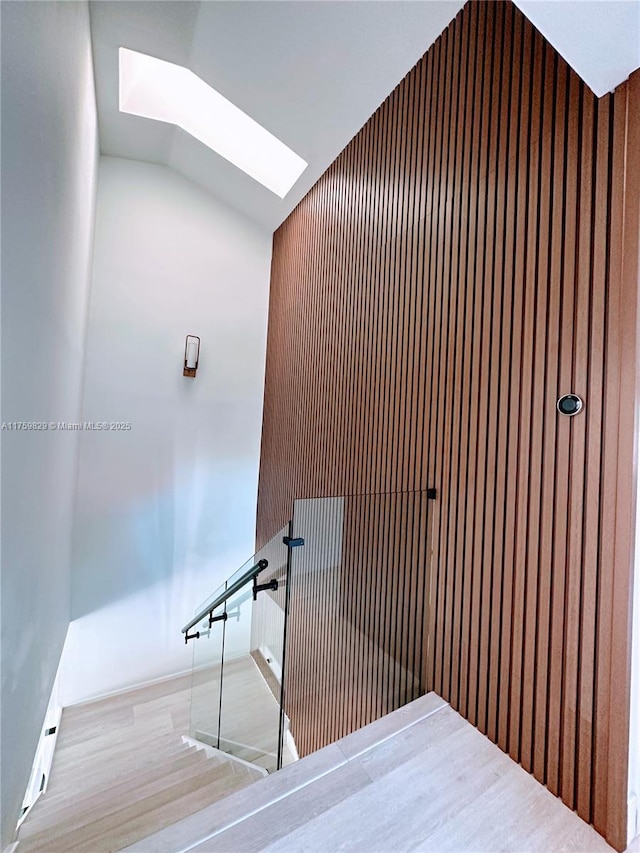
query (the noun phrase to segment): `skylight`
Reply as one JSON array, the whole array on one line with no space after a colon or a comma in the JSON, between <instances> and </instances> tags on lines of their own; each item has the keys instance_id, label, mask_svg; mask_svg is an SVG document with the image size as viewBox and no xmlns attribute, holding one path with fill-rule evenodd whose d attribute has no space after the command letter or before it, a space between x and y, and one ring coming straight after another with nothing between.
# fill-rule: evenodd
<instances>
[{"instance_id":1,"label":"skylight","mask_svg":"<svg viewBox=\"0 0 640 853\"><path fill-rule=\"evenodd\" d=\"M119 111L177 125L283 199L309 164L269 132L187 68L122 47L119 50Z\"/></svg>"}]
</instances>

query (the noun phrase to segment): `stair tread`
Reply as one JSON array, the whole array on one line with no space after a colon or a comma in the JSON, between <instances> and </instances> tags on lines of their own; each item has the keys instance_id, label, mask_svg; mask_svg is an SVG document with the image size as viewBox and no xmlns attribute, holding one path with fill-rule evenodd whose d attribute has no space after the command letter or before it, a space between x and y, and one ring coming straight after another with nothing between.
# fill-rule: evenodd
<instances>
[{"instance_id":1,"label":"stair tread","mask_svg":"<svg viewBox=\"0 0 640 853\"><path fill-rule=\"evenodd\" d=\"M85 743L94 737L120 732L134 725L144 717L148 723L149 710L157 711L168 710L175 725L176 699L178 699L184 720L179 727L185 729L188 725L188 699L191 687L191 676L184 676L173 680L173 684L166 682L141 688L114 696L81 705L63 708L59 738L59 745L64 748Z\"/></svg>"},{"instance_id":2,"label":"stair tread","mask_svg":"<svg viewBox=\"0 0 640 853\"><path fill-rule=\"evenodd\" d=\"M241 781L236 777L233 785L227 780L218 781L205 786L169 803L167 807L162 807L142 815L126 824L117 827L117 837L110 837L93 840L83 844L68 848L68 853L115 853L152 833L196 812L204 807L222 799L247 785L247 781Z\"/></svg>"},{"instance_id":3,"label":"stair tread","mask_svg":"<svg viewBox=\"0 0 640 853\"><path fill-rule=\"evenodd\" d=\"M115 851L179 820L246 785L250 781L234 773L221 773L221 765L184 782L175 784L155 794L121 808L82 826L64 824L59 834L54 837L46 832L20 842L22 853L40 851L69 853L73 850L94 853L101 851Z\"/></svg>"},{"instance_id":4,"label":"stair tread","mask_svg":"<svg viewBox=\"0 0 640 853\"><path fill-rule=\"evenodd\" d=\"M51 820L31 828L31 832L25 832L24 838L35 838L44 837L51 839L68 834L70 825L75 830L136 809L137 804L157 798L163 799L164 792L170 789L175 792L189 786L197 778L197 785L202 784L203 778L213 775L217 778L218 774L212 772L217 768L207 768L207 761L177 773L160 776L140 789L134 790L129 789L122 791L116 787L103 798L96 803L92 809L71 808L65 813L60 813Z\"/></svg>"},{"instance_id":5,"label":"stair tread","mask_svg":"<svg viewBox=\"0 0 640 853\"><path fill-rule=\"evenodd\" d=\"M156 767L146 774L128 779L124 782L117 782L108 788L92 792L86 796L77 797L70 796L59 802L56 806L41 814L35 812L29 822L25 826L24 837L31 837L64 821L70 821L73 817L79 826L83 824L83 814L88 822L94 813L108 814L111 804L121 804L125 795L130 803L145 797L152 786L159 788L201 772L201 768L209 761L202 751L195 750L162 767L163 774L159 775L160 768Z\"/></svg>"},{"instance_id":6,"label":"stair tread","mask_svg":"<svg viewBox=\"0 0 640 853\"><path fill-rule=\"evenodd\" d=\"M102 754L115 754L128 751L136 744L170 743L175 737L175 731L169 721L160 728L154 728L148 729L144 726L139 724L127 726L117 732L108 732L72 746L56 745L54 761L59 767L67 767L84 760L89 749L94 756Z\"/></svg>"},{"instance_id":7,"label":"stair tread","mask_svg":"<svg viewBox=\"0 0 640 853\"><path fill-rule=\"evenodd\" d=\"M44 802L49 802L54 798L66 797L74 792L94 790L103 788L105 784L109 784L115 779L122 780L133 777L139 772L149 770L164 760L170 760L173 756L184 752L184 744L177 742L170 748L164 747L163 752L138 753L136 762L130 762L131 766L124 768L118 757L108 760L99 762L97 766L89 766L89 768L79 768L76 772L70 771L63 771L57 768L52 768L51 781L46 793Z\"/></svg>"},{"instance_id":8,"label":"stair tread","mask_svg":"<svg viewBox=\"0 0 640 853\"><path fill-rule=\"evenodd\" d=\"M143 688L135 692L63 711L48 787L23 822L19 834L20 853L56 853L116 851L159 831L253 783L258 772L222 752L189 739L182 740L190 725L191 678L179 678L172 684Z\"/></svg>"}]
</instances>

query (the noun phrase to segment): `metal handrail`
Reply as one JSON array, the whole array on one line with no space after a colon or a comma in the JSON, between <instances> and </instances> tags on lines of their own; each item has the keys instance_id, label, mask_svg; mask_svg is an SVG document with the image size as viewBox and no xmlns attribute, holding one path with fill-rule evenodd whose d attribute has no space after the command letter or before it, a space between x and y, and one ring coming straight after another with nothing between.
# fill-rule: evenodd
<instances>
[{"instance_id":1,"label":"metal handrail","mask_svg":"<svg viewBox=\"0 0 640 853\"><path fill-rule=\"evenodd\" d=\"M269 565L267 559L262 559L246 572L236 581L216 598L213 603L202 608L196 616L186 625L181 629L181 633L185 634L206 616L210 616L217 607L224 603L240 589L253 579Z\"/></svg>"}]
</instances>

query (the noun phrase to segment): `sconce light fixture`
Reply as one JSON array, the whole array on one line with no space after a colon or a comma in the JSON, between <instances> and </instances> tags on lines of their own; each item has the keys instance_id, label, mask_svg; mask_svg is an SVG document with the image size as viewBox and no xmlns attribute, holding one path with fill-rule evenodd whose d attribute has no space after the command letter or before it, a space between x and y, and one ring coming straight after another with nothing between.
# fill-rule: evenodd
<instances>
[{"instance_id":1,"label":"sconce light fixture","mask_svg":"<svg viewBox=\"0 0 640 853\"><path fill-rule=\"evenodd\" d=\"M196 336L187 335L186 339L185 348L183 375L191 378L195 378L199 360L200 338Z\"/></svg>"}]
</instances>

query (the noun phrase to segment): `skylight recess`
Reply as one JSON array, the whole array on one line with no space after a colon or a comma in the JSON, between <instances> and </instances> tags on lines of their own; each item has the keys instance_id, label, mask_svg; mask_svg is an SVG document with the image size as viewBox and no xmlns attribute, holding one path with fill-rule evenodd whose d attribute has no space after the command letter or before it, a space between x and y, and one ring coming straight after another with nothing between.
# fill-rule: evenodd
<instances>
[{"instance_id":1,"label":"skylight recess","mask_svg":"<svg viewBox=\"0 0 640 853\"><path fill-rule=\"evenodd\" d=\"M187 68L122 47L119 51L119 111L177 125L283 199L308 165L301 157Z\"/></svg>"}]
</instances>

